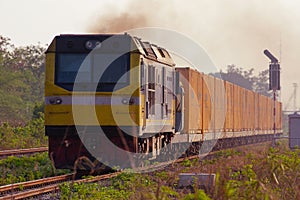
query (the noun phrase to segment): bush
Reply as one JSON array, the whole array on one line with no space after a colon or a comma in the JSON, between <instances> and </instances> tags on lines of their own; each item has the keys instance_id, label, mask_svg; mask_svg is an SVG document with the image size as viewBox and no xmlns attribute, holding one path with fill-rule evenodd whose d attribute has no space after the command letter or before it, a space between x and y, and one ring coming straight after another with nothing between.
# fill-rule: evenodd
<instances>
[{"instance_id":1,"label":"bush","mask_svg":"<svg viewBox=\"0 0 300 200\"><path fill-rule=\"evenodd\" d=\"M0 150L12 149L25 148L37 147L46 146L48 145L47 138L45 135L44 126L44 117L42 113L40 113L38 118L32 119L27 125L14 127L8 124L9 123L4 123L0 125L0 144L1 142Z\"/></svg>"}]
</instances>

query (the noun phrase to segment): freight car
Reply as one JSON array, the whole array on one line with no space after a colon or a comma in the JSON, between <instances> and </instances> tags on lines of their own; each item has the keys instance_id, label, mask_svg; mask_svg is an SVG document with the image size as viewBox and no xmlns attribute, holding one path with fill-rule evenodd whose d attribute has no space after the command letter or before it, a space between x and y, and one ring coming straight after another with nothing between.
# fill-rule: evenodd
<instances>
[{"instance_id":1,"label":"freight car","mask_svg":"<svg viewBox=\"0 0 300 200\"><path fill-rule=\"evenodd\" d=\"M113 164L124 167L132 163L132 157L143 155L148 159L154 159L163 154L172 159L181 154L191 145L197 152L205 142L215 141L238 142L240 138L248 138L248 142L261 137L267 139L281 132L281 102L276 102L277 111L276 130L273 130L273 101L268 98L212 76L207 75L188 67L181 68L177 67L166 49L127 34L95 34L93 35L60 35L55 37L46 52L45 103L45 131L49 141L49 155L56 168L66 168L84 170L101 170L104 166Z\"/></svg>"}]
</instances>

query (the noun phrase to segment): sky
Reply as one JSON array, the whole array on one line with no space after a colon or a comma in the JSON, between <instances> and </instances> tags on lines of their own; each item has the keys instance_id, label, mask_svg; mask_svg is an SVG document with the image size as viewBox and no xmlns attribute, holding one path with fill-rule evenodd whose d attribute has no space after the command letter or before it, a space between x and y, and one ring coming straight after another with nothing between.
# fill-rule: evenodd
<instances>
[{"instance_id":1,"label":"sky","mask_svg":"<svg viewBox=\"0 0 300 200\"><path fill-rule=\"evenodd\" d=\"M202 46L218 68L225 71L227 65L232 64L245 69L254 68L256 73L268 68L269 60L263 53L263 49L268 49L281 61L281 80L282 84L281 99L286 105L289 98L293 93L293 83L298 83L300 88L300 68L298 61L300 54L300 1L294 0L253 0L249 1L233 0L177 0L167 1L149 0L145 1L137 0L83 0L0 0L0 16L1 20L0 35L10 38L12 43L19 46L41 43L43 45L49 44L55 35L66 33L87 33L120 32L139 27L160 27L179 32L186 35ZM297 98L297 108L300 106L300 98ZM294 102L290 101L290 109Z\"/></svg>"}]
</instances>

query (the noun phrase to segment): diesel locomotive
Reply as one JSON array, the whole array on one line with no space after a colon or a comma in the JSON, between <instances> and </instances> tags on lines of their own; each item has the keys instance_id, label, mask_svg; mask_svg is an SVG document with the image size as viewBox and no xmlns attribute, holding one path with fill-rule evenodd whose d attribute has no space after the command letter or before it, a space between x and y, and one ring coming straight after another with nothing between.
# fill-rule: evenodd
<instances>
[{"instance_id":1,"label":"diesel locomotive","mask_svg":"<svg viewBox=\"0 0 300 200\"><path fill-rule=\"evenodd\" d=\"M215 77L207 75L189 67L177 67L168 51L164 48L125 33L121 34L60 35L55 37L46 52L45 103L45 131L49 141L49 155L56 168L65 168L81 170L96 170L111 164L103 162L100 157L106 156L121 163L128 163L132 155L147 155L147 159L155 159L167 149L171 150L168 155L174 159L177 149L181 155L180 144L189 144L196 145L199 150L205 141L217 141L235 142L244 137L249 141L253 141L258 138L270 139L274 134L281 133L281 102L274 103L271 99ZM276 118L273 118L274 104L276 108ZM109 144L116 148L108 148ZM122 150L123 154L117 152Z\"/></svg>"}]
</instances>

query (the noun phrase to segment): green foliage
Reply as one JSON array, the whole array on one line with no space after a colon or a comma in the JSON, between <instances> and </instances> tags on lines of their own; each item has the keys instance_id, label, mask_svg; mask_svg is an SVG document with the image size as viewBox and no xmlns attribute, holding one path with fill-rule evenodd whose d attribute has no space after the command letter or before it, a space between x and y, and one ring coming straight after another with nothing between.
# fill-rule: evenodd
<instances>
[{"instance_id":1,"label":"green foliage","mask_svg":"<svg viewBox=\"0 0 300 200\"><path fill-rule=\"evenodd\" d=\"M0 86L1 84L0 93L0 123L7 122L14 124L24 124L30 120L36 102L43 102L44 78L44 54L45 48L38 45L34 46L16 47L10 43L10 39L0 36Z\"/></svg>"},{"instance_id":2,"label":"green foliage","mask_svg":"<svg viewBox=\"0 0 300 200\"><path fill-rule=\"evenodd\" d=\"M184 199L185 200L210 200L212 199L208 197L206 193L202 190L197 190L193 195L192 193L185 196Z\"/></svg>"},{"instance_id":3,"label":"green foliage","mask_svg":"<svg viewBox=\"0 0 300 200\"><path fill-rule=\"evenodd\" d=\"M169 199L178 198L179 196L179 194L172 188L168 186L161 186L159 189L159 196L158 194L157 199Z\"/></svg>"},{"instance_id":4,"label":"green foliage","mask_svg":"<svg viewBox=\"0 0 300 200\"><path fill-rule=\"evenodd\" d=\"M65 183L60 186L61 192L61 199L128 199L130 196L135 194L137 188L141 187L145 187L149 186L150 182L147 177L143 177L137 174L129 173L123 173L112 179L110 186L102 186L98 184L94 183L88 184L81 183L79 184Z\"/></svg>"},{"instance_id":5,"label":"green foliage","mask_svg":"<svg viewBox=\"0 0 300 200\"><path fill-rule=\"evenodd\" d=\"M219 157L217 158L222 157L227 158L227 157L235 155L239 155L242 153L233 149L224 149L226 150L222 150L216 153L216 157Z\"/></svg>"},{"instance_id":6,"label":"green foliage","mask_svg":"<svg viewBox=\"0 0 300 200\"><path fill-rule=\"evenodd\" d=\"M38 118L33 119L25 126L19 126L15 127L11 126L7 123L4 123L0 125L0 141L1 145L0 150L10 149L27 148L34 147L47 146L48 142L44 132L44 120L43 113L40 113L40 117Z\"/></svg>"},{"instance_id":7,"label":"green foliage","mask_svg":"<svg viewBox=\"0 0 300 200\"><path fill-rule=\"evenodd\" d=\"M34 107L33 110L32 120L33 119L37 119L41 117L42 115L43 117L44 110L44 106L45 108L44 102L37 102Z\"/></svg>"},{"instance_id":8,"label":"green foliage","mask_svg":"<svg viewBox=\"0 0 300 200\"><path fill-rule=\"evenodd\" d=\"M266 158L263 163L264 167L260 172L259 170L259 175L263 183L268 191L274 195L278 196L282 199L297 199L300 195L300 187L299 189L300 181L300 151L298 150L292 151L287 149L271 148ZM266 173L267 169L269 173Z\"/></svg>"},{"instance_id":9,"label":"green foliage","mask_svg":"<svg viewBox=\"0 0 300 200\"><path fill-rule=\"evenodd\" d=\"M82 183L79 184L75 183L74 184L70 183L64 183L60 186L61 194L60 192L60 197L62 200L67 199L108 199L106 200L113 199L126 199L129 197L128 196L124 190L118 191L112 187L101 187L99 184L93 183L86 184Z\"/></svg>"},{"instance_id":10,"label":"green foliage","mask_svg":"<svg viewBox=\"0 0 300 200\"><path fill-rule=\"evenodd\" d=\"M160 171L162 172L156 172L155 174L158 178L162 179L166 179L169 178L169 174L165 171Z\"/></svg>"},{"instance_id":11,"label":"green foliage","mask_svg":"<svg viewBox=\"0 0 300 200\"><path fill-rule=\"evenodd\" d=\"M265 199L266 197L262 188L260 185L255 172L253 170L253 166L251 165L246 165L239 171L235 172L231 174L231 180L228 181L225 187L226 187L226 195L228 199Z\"/></svg>"},{"instance_id":12,"label":"green foliage","mask_svg":"<svg viewBox=\"0 0 300 200\"><path fill-rule=\"evenodd\" d=\"M161 200L176 199L193 199L210 200L203 190L197 190L195 194L181 194L176 191L176 188L173 187L164 182L165 178L165 173L161 172L162 173L155 173L155 177L145 174L123 173L113 178L109 182L109 186L106 181L106 183L93 183L89 184L81 183L82 184L63 183L60 187L61 191L60 195L61 199L150 199L157 199Z\"/></svg>"},{"instance_id":13,"label":"green foliage","mask_svg":"<svg viewBox=\"0 0 300 200\"><path fill-rule=\"evenodd\" d=\"M182 162L180 163L185 167L191 167L192 165L192 164L191 160L187 159Z\"/></svg>"},{"instance_id":14,"label":"green foliage","mask_svg":"<svg viewBox=\"0 0 300 200\"><path fill-rule=\"evenodd\" d=\"M47 153L39 153L31 156L25 156L19 157L11 156L0 160L0 185L4 185L18 182L27 181L38 179L46 177L53 176L54 175L51 163ZM59 170L58 174L66 173L66 170Z\"/></svg>"}]
</instances>

